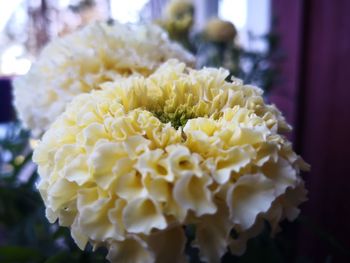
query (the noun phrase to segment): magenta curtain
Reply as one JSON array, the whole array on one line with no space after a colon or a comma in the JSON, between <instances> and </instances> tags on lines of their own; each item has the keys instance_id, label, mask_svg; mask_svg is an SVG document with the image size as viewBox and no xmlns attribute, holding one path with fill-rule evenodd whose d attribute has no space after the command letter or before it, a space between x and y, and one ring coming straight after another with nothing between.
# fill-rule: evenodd
<instances>
[{"instance_id":1,"label":"magenta curtain","mask_svg":"<svg viewBox=\"0 0 350 263\"><path fill-rule=\"evenodd\" d=\"M294 140L298 151L312 166L312 172L305 174L306 185L309 190L309 200L303 207L303 213L312 222L309 227L303 226L299 227L298 254L311 258L315 262L350 262L350 174L349 170L350 158L350 46L350 1L346 0L331 1L327 0L287 1L273 0L273 12L278 22L276 29L282 39L282 47L287 56L286 61L280 66L285 80L282 87L277 87L272 97L287 111L288 117L294 124L296 128L294 132Z\"/></svg>"}]
</instances>

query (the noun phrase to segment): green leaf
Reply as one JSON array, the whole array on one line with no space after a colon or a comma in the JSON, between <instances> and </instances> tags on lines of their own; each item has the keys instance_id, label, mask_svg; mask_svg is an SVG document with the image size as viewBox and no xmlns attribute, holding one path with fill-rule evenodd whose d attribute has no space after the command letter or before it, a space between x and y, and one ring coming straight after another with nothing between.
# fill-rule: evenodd
<instances>
[{"instance_id":1,"label":"green leaf","mask_svg":"<svg viewBox=\"0 0 350 263\"><path fill-rule=\"evenodd\" d=\"M0 247L0 262L5 263L34 263L41 262L43 261L43 257L40 252L34 249L22 247L12 246L2 246L4 247Z\"/></svg>"}]
</instances>

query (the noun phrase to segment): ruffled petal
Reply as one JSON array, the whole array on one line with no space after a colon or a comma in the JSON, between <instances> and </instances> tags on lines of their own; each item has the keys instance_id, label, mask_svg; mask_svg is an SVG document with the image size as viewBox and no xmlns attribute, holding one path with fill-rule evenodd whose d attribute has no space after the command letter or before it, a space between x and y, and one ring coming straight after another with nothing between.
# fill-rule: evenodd
<instances>
[{"instance_id":1,"label":"ruffled petal","mask_svg":"<svg viewBox=\"0 0 350 263\"><path fill-rule=\"evenodd\" d=\"M77 192L78 188L77 184L69 182L68 180L64 179L59 179L51 185L47 193L48 197L47 202L47 206L51 208L54 211L56 211L64 206L77 197Z\"/></svg>"},{"instance_id":2,"label":"ruffled petal","mask_svg":"<svg viewBox=\"0 0 350 263\"><path fill-rule=\"evenodd\" d=\"M249 229L254 223L256 219L259 214L267 211L276 197L274 183L271 179L269 179L262 174L252 174L248 175L245 175L239 178L237 182L233 184L227 194L227 202L229 206L230 216L233 223L238 225L242 230Z\"/></svg>"},{"instance_id":3,"label":"ruffled petal","mask_svg":"<svg viewBox=\"0 0 350 263\"><path fill-rule=\"evenodd\" d=\"M185 210L191 210L195 212L196 216L201 216L207 214L214 214L217 210L216 206L213 200L212 194L207 186L211 183L210 177L203 175L202 177L198 177L194 175L185 175L178 180L175 185L173 194L174 198L181 209Z\"/></svg>"},{"instance_id":4,"label":"ruffled petal","mask_svg":"<svg viewBox=\"0 0 350 263\"><path fill-rule=\"evenodd\" d=\"M206 215L202 217L200 222L196 228L196 238L194 242L194 246L198 247L199 251L200 259L204 262L217 263L221 262L221 257L226 253L228 245L229 235L233 225L230 221L227 220L228 216L228 210L225 204L220 203L218 212L212 215Z\"/></svg>"},{"instance_id":5,"label":"ruffled petal","mask_svg":"<svg viewBox=\"0 0 350 263\"><path fill-rule=\"evenodd\" d=\"M127 230L131 233L140 233L149 234L153 228L158 229L166 229L167 225L166 221L160 210L159 205L150 199L146 198L138 198L129 202L124 209L123 214L123 222Z\"/></svg>"},{"instance_id":6,"label":"ruffled petal","mask_svg":"<svg viewBox=\"0 0 350 263\"><path fill-rule=\"evenodd\" d=\"M116 180L115 191L120 197L126 200L132 200L136 198L146 197L147 195L147 191L144 187L142 180L142 176L137 172L133 170L132 172L123 174Z\"/></svg>"},{"instance_id":7,"label":"ruffled petal","mask_svg":"<svg viewBox=\"0 0 350 263\"><path fill-rule=\"evenodd\" d=\"M178 226L179 227L173 227L169 229L162 231L158 231L152 234L147 238L147 242L150 248L156 256L156 260L155 263L161 263L165 262L170 263L183 263L187 262L187 261L184 255L184 251L186 242L186 239L183 228Z\"/></svg>"},{"instance_id":8,"label":"ruffled petal","mask_svg":"<svg viewBox=\"0 0 350 263\"><path fill-rule=\"evenodd\" d=\"M246 250L248 240L257 236L261 233L264 228L264 222L261 218L257 218L256 222L248 229L245 230L241 232L238 232L238 237L236 238L231 238L229 244L230 252L235 255L239 256L243 255Z\"/></svg>"},{"instance_id":9,"label":"ruffled petal","mask_svg":"<svg viewBox=\"0 0 350 263\"><path fill-rule=\"evenodd\" d=\"M96 188L90 188L79 191L78 197L77 208L79 212L79 219L78 224L81 232L88 236L94 240L106 241L107 239L122 240L124 239L120 226L114 224L109 218L109 214L111 210L115 207L115 202L113 198L101 195Z\"/></svg>"},{"instance_id":10,"label":"ruffled petal","mask_svg":"<svg viewBox=\"0 0 350 263\"><path fill-rule=\"evenodd\" d=\"M132 236L121 242L114 242L110 244L108 253L106 258L112 263L133 263L137 262L142 263L154 263L155 261L154 256L148 248L147 244L142 239L135 237L137 236Z\"/></svg>"},{"instance_id":11,"label":"ruffled petal","mask_svg":"<svg viewBox=\"0 0 350 263\"><path fill-rule=\"evenodd\" d=\"M123 158L127 156L121 143L101 142L95 148L90 157L90 160L93 171L93 176L96 182L101 188L106 189L116 180L117 176L111 176L113 173L113 169L117 164L118 159Z\"/></svg>"},{"instance_id":12,"label":"ruffled petal","mask_svg":"<svg viewBox=\"0 0 350 263\"><path fill-rule=\"evenodd\" d=\"M278 196L286 192L286 191L288 187L292 187L294 188L298 182L297 178L297 174L296 170L292 167L292 165L285 160L281 158L280 157L277 163L273 163L271 162L264 165L262 169L267 177L273 180L276 186L276 195Z\"/></svg>"}]
</instances>

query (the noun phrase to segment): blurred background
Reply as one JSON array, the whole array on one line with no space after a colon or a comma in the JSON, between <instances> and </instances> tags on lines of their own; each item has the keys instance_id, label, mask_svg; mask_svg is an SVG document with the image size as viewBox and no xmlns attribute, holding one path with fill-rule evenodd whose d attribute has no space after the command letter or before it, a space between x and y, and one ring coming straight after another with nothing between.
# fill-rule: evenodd
<instances>
[{"instance_id":1,"label":"blurred background","mask_svg":"<svg viewBox=\"0 0 350 263\"><path fill-rule=\"evenodd\" d=\"M0 262L104 262L104 250L91 254L91 248L84 252L77 249L70 237L67 229L48 224L41 199L35 189L36 173L32 163L30 145L35 143L17 121L12 104L12 94L11 79L27 72L45 44L52 39L63 36L93 21L117 20L121 22L137 22L156 23L168 31L170 37L195 54L198 68L205 66L225 67L234 75L265 90L265 99L277 105L294 128L291 138L297 151L312 167L311 172L304 175L309 195L309 201L302 205L302 214L296 222L283 224L283 231L273 239L269 239L269 230L256 239L249 242L246 254L242 258L224 256L223 262L350 262L350 181L349 177L350 149L350 66L350 0L296 0L292 1L272 0L193 0L189 5L171 6L168 0L131 0L127 1L113 0L0 0Z\"/></svg>"}]
</instances>

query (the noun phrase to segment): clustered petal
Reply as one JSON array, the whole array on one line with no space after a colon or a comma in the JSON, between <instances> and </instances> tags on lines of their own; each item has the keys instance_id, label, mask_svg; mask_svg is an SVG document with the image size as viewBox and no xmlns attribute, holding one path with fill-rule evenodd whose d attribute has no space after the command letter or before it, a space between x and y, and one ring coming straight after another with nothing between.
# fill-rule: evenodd
<instances>
[{"instance_id":1,"label":"clustered petal","mask_svg":"<svg viewBox=\"0 0 350 263\"><path fill-rule=\"evenodd\" d=\"M79 247L84 248L88 241L94 246L105 246L109 248L108 259L113 262L184 262L185 228L193 225L197 235L192 245L199 248L201 259L206 262L218 262L228 249L235 254L243 254L248 239L258 235L261 230L264 220L269 222L274 233L279 230L279 222L284 219L293 220L298 214L298 205L305 200L306 191L299 173L309 167L293 152L290 142L280 133L291 130L279 111L272 105L265 104L261 90L252 86L244 85L237 78L227 82L228 71L221 69L205 68L201 70L191 69L175 60L170 60L149 76L135 76L103 84L101 89L77 96L44 135L34 153L34 161L38 164L40 177L38 187L46 205L47 215L51 222L58 220L61 225L70 226L72 235Z\"/></svg>"},{"instance_id":2,"label":"clustered petal","mask_svg":"<svg viewBox=\"0 0 350 263\"><path fill-rule=\"evenodd\" d=\"M111 25L100 22L88 26L78 31L49 43L43 50L38 60L32 67L28 74L15 80L14 84L15 104L20 118L26 126L31 129L34 136L38 136L46 130L59 114L63 112L67 103L75 96L82 93L86 93L94 89L100 89L100 84L117 78L134 74L149 75L162 63L171 58L176 58L190 65L194 63L193 56L176 43L170 41L165 31L155 25L126 25L115 22ZM94 118L90 115L85 118Z\"/></svg>"}]
</instances>

